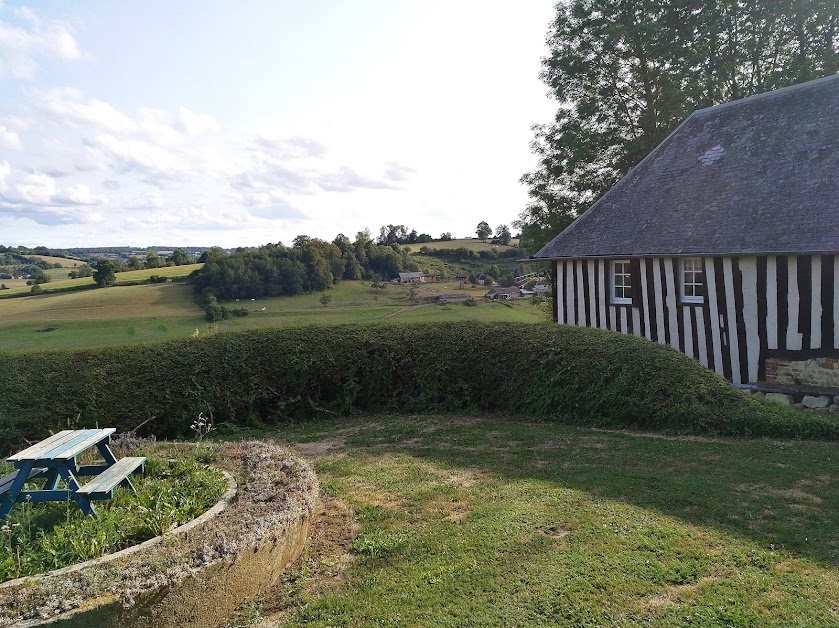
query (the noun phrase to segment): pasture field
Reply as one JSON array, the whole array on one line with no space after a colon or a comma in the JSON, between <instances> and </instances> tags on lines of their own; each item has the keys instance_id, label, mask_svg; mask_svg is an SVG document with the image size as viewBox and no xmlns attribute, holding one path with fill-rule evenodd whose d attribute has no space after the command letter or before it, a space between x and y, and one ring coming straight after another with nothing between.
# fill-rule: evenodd
<instances>
[{"instance_id":1,"label":"pasture field","mask_svg":"<svg viewBox=\"0 0 839 628\"><path fill-rule=\"evenodd\" d=\"M121 272L116 274L116 284L130 284L144 281L153 275L164 276L173 279L187 276L193 271L201 268L204 264L192 264L190 265L163 267L163 268ZM72 279L66 278L70 270L60 269L53 269L45 271L53 280L41 286L44 293L68 291L90 288L96 283L91 277ZM16 280L2 280L10 289L0 293L0 297L8 297L15 294L25 294L31 292L31 287L26 285L26 280L17 280L14 289L11 282ZM0 308L0 317L2 317L2 308Z\"/></svg>"},{"instance_id":2,"label":"pasture field","mask_svg":"<svg viewBox=\"0 0 839 628\"><path fill-rule=\"evenodd\" d=\"M28 296L0 300L0 350L21 351L48 349L78 349L158 341L226 331L311 324L337 324L353 322L385 322L452 321L463 320L540 322L549 319L549 308L523 301L510 304L480 302L477 307L466 307L462 303L441 305L409 300L409 286L388 283L385 289L372 289L368 282L342 282L327 293L224 302L229 309L246 309L249 315L211 323L205 322L203 310L194 303L191 285L181 283L147 284ZM457 292L455 282L417 285L417 300L444 292ZM172 273L195 267L182 266L117 274L117 279L132 275L131 280L141 280L153 274ZM464 291L480 301L486 288L469 288ZM44 286L78 282L91 283L89 277L65 282L52 282ZM324 294L332 298L326 307L319 302Z\"/></svg>"},{"instance_id":3,"label":"pasture field","mask_svg":"<svg viewBox=\"0 0 839 628\"><path fill-rule=\"evenodd\" d=\"M187 276L194 271L203 267L203 263L199 263L179 266L171 266L154 269L146 269L133 271L129 271L116 274L117 284L124 283L133 283L139 281L145 280L154 275L174 279Z\"/></svg>"},{"instance_id":4,"label":"pasture field","mask_svg":"<svg viewBox=\"0 0 839 628\"><path fill-rule=\"evenodd\" d=\"M403 245L409 247L412 253L418 253L422 246L427 246L433 249L442 249L447 250L460 248L464 248L478 252L483 251L495 250L500 253L510 249L518 245L519 239L511 239L511 246L495 245L491 244L491 238L486 241L482 241L476 238L465 238L446 241L436 241L425 243L419 243Z\"/></svg>"},{"instance_id":5,"label":"pasture field","mask_svg":"<svg viewBox=\"0 0 839 628\"><path fill-rule=\"evenodd\" d=\"M667 437L646 433L613 432L491 417L425 416L375 416L322 420L288 425L273 435L313 461L322 485L322 511L304 555L274 590L241 613L285 625L330 626L747 626L835 626L839 617L839 492L834 443Z\"/></svg>"},{"instance_id":6,"label":"pasture field","mask_svg":"<svg viewBox=\"0 0 839 628\"><path fill-rule=\"evenodd\" d=\"M0 301L0 350L21 351L37 349L65 349L86 348L162 340L187 336L204 325L202 311L193 303L191 286L168 283L162 284L130 286L24 297Z\"/></svg>"},{"instance_id":7,"label":"pasture field","mask_svg":"<svg viewBox=\"0 0 839 628\"><path fill-rule=\"evenodd\" d=\"M38 255L24 255L27 257L39 259L50 264L59 264L65 268L71 269L85 264L83 260L72 258L57 257Z\"/></svg>"}]
</instances>

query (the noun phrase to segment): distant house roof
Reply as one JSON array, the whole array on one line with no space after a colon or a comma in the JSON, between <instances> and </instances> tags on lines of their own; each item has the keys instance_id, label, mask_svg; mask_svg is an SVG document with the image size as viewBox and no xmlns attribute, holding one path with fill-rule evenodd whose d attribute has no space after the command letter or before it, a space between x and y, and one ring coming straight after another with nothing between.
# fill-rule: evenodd
<instances>
[{"instance_id":1,"label":"distant house roof","mask_svg":"<svg viewBox=\"0 0 839 628\"><path fill-rule=\"evenodd\" d=\"M536 258L609 257L700 254L729 255L839 253L839 75L833 76L693 112L680 126L585 213L536 254Z\"/></svg>"},{"instance_id":2,"label":"distant house roof","mask_svg":"<svg viewBox=\"0 0 839 628\"><path fill-rule=\"evenodd\" d=\"M430 277L436 277L436 275L427 273L419 272L399 272L399 279L421 278Z\"/></svg>"}]
</instances>

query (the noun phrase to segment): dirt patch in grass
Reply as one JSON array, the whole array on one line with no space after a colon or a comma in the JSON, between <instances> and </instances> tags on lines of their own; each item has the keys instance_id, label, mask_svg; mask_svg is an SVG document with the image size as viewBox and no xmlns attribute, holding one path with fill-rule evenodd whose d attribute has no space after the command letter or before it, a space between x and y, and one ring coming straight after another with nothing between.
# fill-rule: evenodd
<instances>
[{"instance_id":1,"label":"dirt patch in grass","mask_svg":"<svg viewBox=\"0 0 839 628\"><path fill-rule=\"evenodd\" d=\"M545 535L555 539L560 540L564 539L571 534L572 530L568 528L564 527L560 525L555 525L542 529L542 531Z\"/></svg>"},{"instance_id":2,"label":"dirt patch in grass","mask_svg":"<svg viewBox=\"0 0 839 628\"><path fill-rule=\"evenodd\" d=\"M401 512L407 512L407 508L400 498L396 494L376 488L370 484L358 483L350 493L353 499L364 505L380 507Z\"/></svg>"},{"instance_id":3,"label":"dirt patch in grass","mask_svg":"<svg viewBox=\"0 0 839 628\"><path fill-rule=\"evenodd\" d=\"M355 520L355 514L348 504L332 496L323 494L310 524L310 536L306 549L301 557L291 565L279 583L263 595L261 613L262 618L255 626L266 628L285 624L300 604L311 598L338 589L346 579L346 571L355 559L351 549L352 542L358 532L359 525Z\"/></svg>"},{"instance_id":4,"label":"dirt patch in grass","mask_svg":"<svg viewBox=\"0 0 839 628\"><path fill-rule=\"evenodd\" d=\"M425 509L430 512L436 512L444 514L445 518L454 522L460 521L467 517L472 511L472 506L471 502L465 499L448 499L442 496L434 498L426 504Z\"/></svg>"},{"instance_id":5,"label":"dirt patch in grass","mask_svg":"<svg viewBox=\"0 0 839 628\"><path fill-rule=\"evenodd\" d=\"M700 588L707 583L719 580L717 577L703 577L692 583L665 586L660 593L643 601L641 606L648 608L658 608L675 605L687 602L693 599Z\"/></svg>"},{"instance_id":6,"label":"dirt patch in grass","mask_svg":"<svg viewBox=\"0 0 839 628\"><path fill-rule=\"evenodd\" d=\"M319 441L298 443L293 446L300 454L306 457L317 457L322 455L332 449L343 447L345 443L345 439L340 437L336 437Z\"/></svg>"},{"instance_id":7,"label":"dirt patch in grass","mask_svg":"<svg viewBox=\"0 0 839 628\"><path fill-rule=\"evenodd\" d=\"M461 488L468 489L473 487L486 476L486 472L480 469L468 469L456 470L449 474L448 478L446 480L447 483L452 484Z\"/></svg>"}]
</instances>

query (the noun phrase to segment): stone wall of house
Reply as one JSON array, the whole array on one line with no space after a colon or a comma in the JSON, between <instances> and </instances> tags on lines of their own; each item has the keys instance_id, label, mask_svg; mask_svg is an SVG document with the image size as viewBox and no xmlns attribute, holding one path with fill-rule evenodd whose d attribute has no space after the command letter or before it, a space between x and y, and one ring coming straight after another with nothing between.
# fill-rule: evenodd
<instances>
[{"instance_id":1,"label":"stone wall of house","mask_svg":"<svg viewBox=\"0 0 839 628\"><path fill-rule=\"evenodd\" d=\"M766 360L766 381L782 384L806 384L820 386L839 387L839 358L831 357L825 357L796 361L771 358Z\"/></svg>"}]
</instances>

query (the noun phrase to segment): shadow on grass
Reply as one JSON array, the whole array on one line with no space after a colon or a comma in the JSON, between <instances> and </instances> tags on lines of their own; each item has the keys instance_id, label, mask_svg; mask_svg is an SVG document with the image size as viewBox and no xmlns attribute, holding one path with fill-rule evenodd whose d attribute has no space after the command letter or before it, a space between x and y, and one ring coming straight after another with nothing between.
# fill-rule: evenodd
<instances>
[{"instance_id":1,"label":"shadow on grass","mask_svg":"<svg viewBox=\"0 0 839 628\"><path fill-rule=\"evenodd\" d=\"M353 427L344 442L349 448L366 450L371 454L401 452L447 466L474 469L513 479L536 479L587 492L599 498L611 499L654 510L692 524L709 527L756 541L762 546L791 551L834 566L839 565L839 474L836 470L837 444L770 440L731 440L670 438L653 435L608 432L553 424L501 419L465 419L461 417L388 417L306 424L283 436L302 441L328 437L337 431Z\"/></svg>"}]
</instances>

